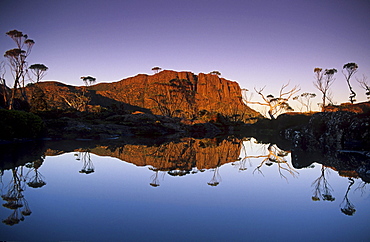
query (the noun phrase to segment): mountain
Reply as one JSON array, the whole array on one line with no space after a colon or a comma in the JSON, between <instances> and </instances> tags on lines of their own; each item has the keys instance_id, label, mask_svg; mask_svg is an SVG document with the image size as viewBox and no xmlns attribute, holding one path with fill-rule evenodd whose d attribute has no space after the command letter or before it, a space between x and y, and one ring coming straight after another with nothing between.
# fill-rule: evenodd
<instances>
[{"instance_id":1,"label":"mountain","mask_svg":"<svg viewBox=\"0 0 370 242\"><path fill-rule=\"evenodd\" d=\"M117 82L96 84L91 86L84 90L85 87L78 87L67 85L57 82L41 82L36 85L44 91L47 104L49 108L67 108L72 100L83 93L90 98L90 105L97 106L97 105L108 108L119 107L131 112L139 111L173 117L181 117L191 119L207 113L220 114L226 117L244 121L261 117L259 113L245 105L242 100L242 92L237 82L230 81L213 74L205 74L201 73L197 75L190 72L180 72L165 70L164 71L151 75L140 74Z\"/></svg>"}]
</instances>

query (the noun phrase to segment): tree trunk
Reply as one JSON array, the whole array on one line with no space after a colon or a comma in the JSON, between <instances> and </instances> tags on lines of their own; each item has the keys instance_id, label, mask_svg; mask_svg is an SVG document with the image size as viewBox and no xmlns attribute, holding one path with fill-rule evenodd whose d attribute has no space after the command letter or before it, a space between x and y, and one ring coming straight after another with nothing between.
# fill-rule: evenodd
<instances>
[{"instance_id":1,"label":"tree trunk","mask_svg":"<svg viewBox=\"0 0 370 242\"><path fill-rule=\"evenodd\" d=\"M13 106L16 92L16 88L13 88L11 93L10 102L9 100L9 105L8 109L11 110L13 109Z\"/></svg>"},{"instance_id":2,"label":"tree trunk","mask_svg":"<svg viewBox=\"0 0 370 242\"><path fill-rule=\"evenodd\" d=\"M272 110L269 110L268 113L271 119L271 120L275 120L276 119L272 113Z\"/></svg>"}]
</instances>

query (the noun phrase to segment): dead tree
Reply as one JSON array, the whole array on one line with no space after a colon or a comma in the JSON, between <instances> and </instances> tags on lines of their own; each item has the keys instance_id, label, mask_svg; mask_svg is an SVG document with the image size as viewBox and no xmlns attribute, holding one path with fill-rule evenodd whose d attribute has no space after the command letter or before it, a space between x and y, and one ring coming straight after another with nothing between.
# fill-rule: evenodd
<instances>
[{"instance_id":1,"label":"dead tree","mask_svg":"<svg viewBox=\"0 0 370 242\"><path fill-rule=\"evenodd\" d=\"M326 101L327 99L331 103L330 93L329 89L332 84L335 80L334 75L337 71L337 70L333 68L331 69L325 69L323 72L322 68L316 68L314 69L315 77L316 81L313 83L316 88L322 93L322 110L324 110L326 105Z\"/></svg>"},{"instance_id":2,"label":"dead tree","mask_svg":"<svg viewBox=\"0 0 370 242\"><path fill-rule=\"evenodd\" d=\"M279 96L277 97L274 96L270 94L270 95L265 96L262 92L263 92L265 87L262 88L258 90L255 88L256 93L260 95L264 102L257 102L247 101L249 100L245 101L250 104L256 104L264 106L267 106L269 109L268 113L271 119L276 119L276 115L284 111L293 111L292 107L288 104L289 99L295 94L301 90L298 86L295 86L291 89L287 91L286 88L288 87L289 83L286 84L282 85L282 86L279 92Z\"/></svg>"},{"instance_id":3,"label":"dead tree","mask_svg":"<svg viewBox=\"0 0 370 242\"><path fill-rule=\"evenodd\" d=\"M367 94L367 99L370 99L370 85L368 81L367 80L367 76L363 75L362 79L360 79L356 78L357 82L360 84L361 88L363 88L365 91L366 96Z\"/></svg>"}]
</instances>

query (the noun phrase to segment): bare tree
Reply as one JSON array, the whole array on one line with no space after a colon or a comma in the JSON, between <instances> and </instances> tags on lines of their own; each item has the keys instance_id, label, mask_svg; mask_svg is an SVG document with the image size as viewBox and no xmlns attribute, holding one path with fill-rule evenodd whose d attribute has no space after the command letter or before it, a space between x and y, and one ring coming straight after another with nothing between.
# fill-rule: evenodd
<instances>
[{"instance_id":1,"label":"bare tree","mask_svg":"<svg viewBox=\"0 0 370 242\"><path fill-rule=\"evenodd\" d=\"M344 65L343 68L342 72L346 79L346 81L350 90L351 95L350 93L349 99L352 104L356 101L355 96L356 98L356 94L353 89L350 83L350 80L353 75L357 72L358 66L356 63L348 63ZM344 71L344 68L347 72L347 75Z\"/></svg>"},{"instance_id":2,"label":"bare tree","mask_svg":"<svg viewBox=\"0 0 370 242\"><path fill-rule=\"evenodd\" d=\"M316 97L316 94L314 93L301 93L303 94L293 97L293 100L295 100L299 102L302 106L303 107L305 107L307 112L310 112L311 110L311 103L310 99ZM301 110L302 112L302 107Z\"/></svg>"},{"instance_id":3,"label":"bare tree","mask_svg":"<svg viewBox=\"0 0 370 242\"><path fill-rule=\"evenodd\" d=\"M365 94L367 95L367 99L370 99L370 85L368 81L367 80L367 76L363 75L362 79L360 79L356 78L357 81L360 85L366 92Z\"/></svg>"},{"instance_id":4,"label":"bare tree","mask_svg":"<svg viewBox=\"0 0 370 242\"><path fill-rule=\"evenodd\" d=\"M260 95L262 98L264 102L258 102L246 101L247 103L252 104L256 104L264 106L266 106L269 108L268 113L271 119L275 119L275 116L280 113L284 111L293 111L293 110L288 103L289 99L295 94L301 90L298 86L295 86L291 89L287 91L286 88L288 87L289 83L286 84L282 85L278 97L276 97L272 95L271 94L266 96L262 93L265 87L264 87L260 89L259 90L255 89L256 93Z\"/></svg>"},{"instance_id":5,"label":"bare tree","mask_svg":"<svg viewBox=\"0 0 370 242\"><path fill-rule=\"evenodd\" d=\"M315 77L316 81L313 83L316 88L322 93L322 109L323 111L326 105L326 100L329 100L330 103L331 101L329 88L335 80L334 75L337 71L335 68L322 70L322 68L314 68Z\"/></svg>"},{"instance_id":6,"label":"bare tree","mask_svg":"<svg viewBox=\"0 0 370 242\"><path fill-rule=\"evenodd\" d=\"M86 108L87 104L90 100L89 98L84 95L80 92L73 92L69 95L60 95L61 98L65 101L68 106L79 111L86 111Z\"/></svg>"},{"instance_id":7,"label":"bare tree","mask_svg":"<svg viewBox=\"0 0 370 242\"><path fill-rule=\"evenodd\" d=\"M13 89L10 98L9 109L13 109L13 105L16 94L18 88L24 87L24 83L27 72L27 64L26 59L29 55L33 46L35 43L33 40L29 39L27 35L17 30L13 30L6 33L16 44L17 48L6 51L4 56L8 59L8 61L12 74L14 81ZM26 99L24 92L23 94L24 99Z\"/></svg>"}]
</instances>

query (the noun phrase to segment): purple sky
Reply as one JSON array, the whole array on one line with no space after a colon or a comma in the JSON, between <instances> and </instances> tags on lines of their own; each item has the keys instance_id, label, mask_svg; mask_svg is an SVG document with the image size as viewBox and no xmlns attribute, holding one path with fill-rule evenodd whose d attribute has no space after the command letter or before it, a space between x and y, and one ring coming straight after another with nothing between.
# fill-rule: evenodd
<instances>
[{"instance_id":1,"label":"purple sky","mask_svg":"<svg viewBox=\"0 0 370 242\"><path fill-rule=\"evenodd\" d=\"M339 103L348 100L349 92L341 72L343 65L349 62L356 62L359 66L357 77L364 75L370 77L370 2L366 0L337 1L313 0L308 1L294 0L245 0L241 1L225 0L190 0L186 1L168 0L130 0L116 1L110 0L96 1L74 0L52 1L34 1L7 0L0 3L1 14L0 19L0 44L2 52L15 47L11 39L4 34L8 31L15 29L28 34L36 43L28 60L30 64L43 63L50 68L44 80L56 80L75 85L83 85L79 76L90 75L96 77L98 82L108 82L115 81L142 73L152 74L151 68L155 66L170 70L200 72L207 73L214 70L219 70L224 78L237 81L241 87L251 89L266 86L266 94L277 94L281 85L290 81L291 86L299 84L303 92L318 92L313 85L313 69L317 67L338 69L335 83L332 88L335 101ZM358 101L366 101L364 93L354 78L353 85L358 95ZM316 98L314 103L320 102L320 98ZM258 100L255 93L253 99Z\"/></svg>"}]
</instances>

